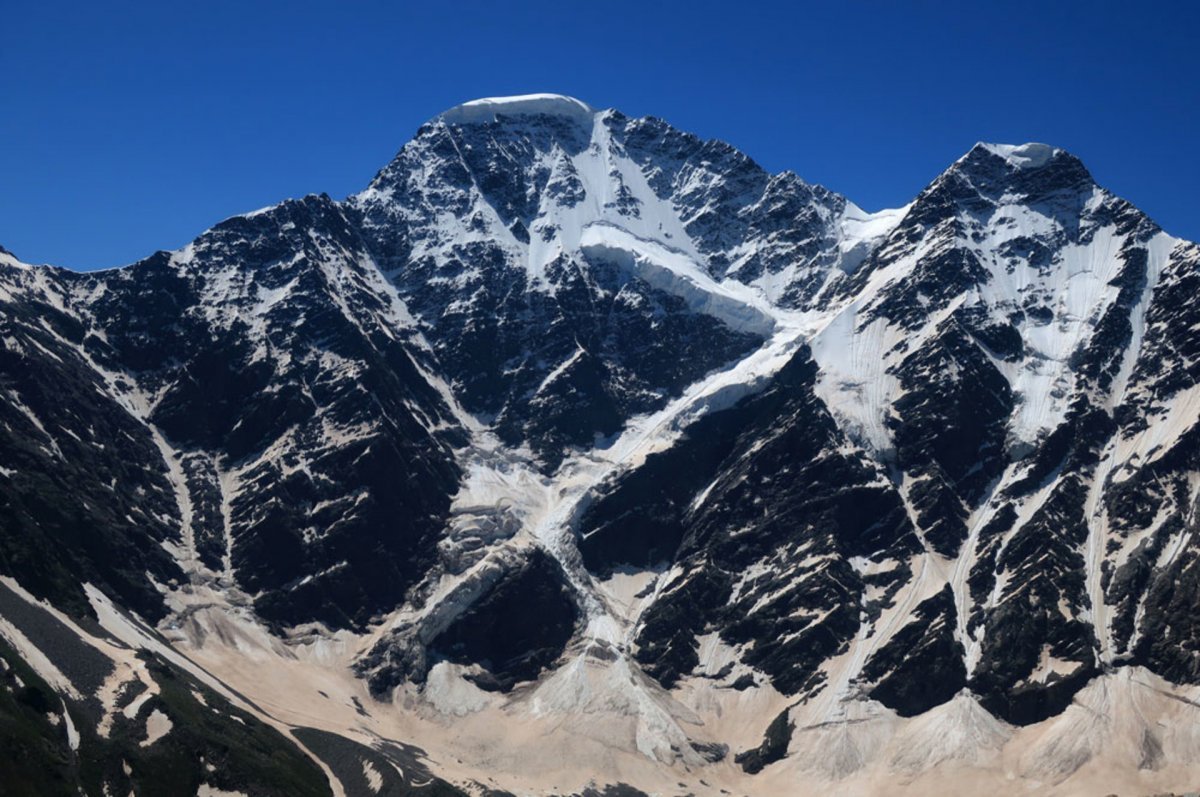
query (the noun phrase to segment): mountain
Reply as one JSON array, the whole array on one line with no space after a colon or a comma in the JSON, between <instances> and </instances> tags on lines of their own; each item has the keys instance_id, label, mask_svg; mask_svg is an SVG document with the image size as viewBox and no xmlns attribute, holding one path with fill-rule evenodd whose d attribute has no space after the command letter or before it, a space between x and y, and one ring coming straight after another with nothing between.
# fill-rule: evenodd
<instances>
[{"instance_id":1,"label":"mountain","mask_svg":"<svg viewBox=\"0 0 1200 797\"><path fill-rule=\"evenodd\" d=\"M342 201L315 195L226 220L185 246L112 271L82 273L0 257L0 731L0 780L28 793L459 794L845 794L970 792L1147 794L1194 786L1200 754L1200 542L1195 521L1199 475L1200 246L1174 238L1096 182L1076 157L1050 146L977 144L903 208L871 213L790 173L773 175L730 146L555 94L471 101L432 119L362 191Z\"/></svg>"}]
</instances>

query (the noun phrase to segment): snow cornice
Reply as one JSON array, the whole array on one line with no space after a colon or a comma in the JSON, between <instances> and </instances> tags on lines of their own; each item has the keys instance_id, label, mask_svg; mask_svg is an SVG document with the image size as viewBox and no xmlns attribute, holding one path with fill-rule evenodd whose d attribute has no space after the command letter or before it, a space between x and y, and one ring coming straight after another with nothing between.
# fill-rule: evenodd
<instances>
[{"instance_id":1,"label":"snow cornice","mask_svg":"<svg viewBox=\"0 0 1200 797\"><path fill-rule=\"evenodd\" d=\"M542 93L535 94L477 99L454 107L440 114L436 119L450 125L483 124L496 121L497 115L512 116L551 116L562 117L581 123L590 123L596 112L592 107L578 99L562 95Z\"/></svg>"}]
</instances>

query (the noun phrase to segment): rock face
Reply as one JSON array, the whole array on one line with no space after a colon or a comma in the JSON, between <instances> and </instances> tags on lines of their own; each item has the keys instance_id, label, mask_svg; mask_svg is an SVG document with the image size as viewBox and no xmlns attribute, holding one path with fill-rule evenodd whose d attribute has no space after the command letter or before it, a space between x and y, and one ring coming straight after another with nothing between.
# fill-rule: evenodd
<instances>
[{"instance_id":1,"label":"rock face","mask_svg":"<svg viewBox=\"0 0 1200 797\"><path fill-rule=\"evenodd\" d=\"M510 721L603 716L625 724L605 745L656 761L672 785L687 767L770 773L788 765L790 749L825 756L826 776L844 778L888 761L882 735L896 733L905 772L931 772L949 758L976 765L1029 724L1064 723L1083 689L1093 702L1117 672L1146 673L1176 687L1200 684L1200 544L1195 523L1200 447L1199 246L1172 238L1132 206L1099 187L1076 157L1047 145L976 145L902 209L872 214L789 173L771 175L730 146L552 94L471 102L428 122L363 191L341 202L315 195L224 221L185 247L114 271L86 273L26 265L0 249L0 572L17 592L0 615L1 656L103 719L124 687L77 684L11 615L25 603L149 651L166 639L239 659L250 639L283 662L315 661L365 685L377 701L472 717L501 707ZM308 728L309 754L336 780L359 742ZM416 767L414 753L375 750L352 779L383 779L376 767ZM945 755L929 752L921 738L947 723L962 731ZM715 719L729 710L763 742L731 737ZM1037 765L1070 774L1103 751ZM1174 754L1155 736L1149 747L1158 772ZM192 665L161 658L158 683ZM113 631L118 615L138 629L136 642ZM129 771L103 782L128 789ZM245 677L235 664L216 677Z\"/></svg>"}]
</instances>

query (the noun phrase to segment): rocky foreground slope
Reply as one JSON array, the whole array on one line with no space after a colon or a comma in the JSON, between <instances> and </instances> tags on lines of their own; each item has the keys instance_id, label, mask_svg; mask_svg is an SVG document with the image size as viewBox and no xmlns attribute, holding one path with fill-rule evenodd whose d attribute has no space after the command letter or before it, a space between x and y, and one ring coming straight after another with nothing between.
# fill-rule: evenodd
<instances>
[{"instance_id":1,"label":"rocky foreground slope","mask_svg":"<svg viewBox=\"0 0 1200 797\"><path fill-rule=\"evenodd\" d=\"M1071 154L1042 144L975 146L903 208L873 213L789 173L771 175L732 147L553 94L468 102L428 122L362 192L342 201L313 195L224 221L186 246L116 270L86 273L24 264L0 249L0 766L14 793L475 794L917 794L993 790L1017 794L1147 794L1200 784L1200 549L1195 514L1200 478L1200 246L1174 238L1097 183Z\"/></svg>"}]
</instances>

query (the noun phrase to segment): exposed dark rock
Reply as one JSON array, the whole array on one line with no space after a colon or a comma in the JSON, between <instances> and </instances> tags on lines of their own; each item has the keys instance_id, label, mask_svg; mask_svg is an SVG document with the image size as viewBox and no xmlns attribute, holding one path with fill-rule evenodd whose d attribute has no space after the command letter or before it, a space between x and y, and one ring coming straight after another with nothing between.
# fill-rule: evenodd
<instances>
[{"instance_id":1,"label":"exposed dark rock","mask_svg":"<svg viewBox=\"0 0 1200 797\"><path fill-rule=\"evenodd\" d=\"M785 758L795 725L789 718L789 711L785 709L770 724L765 731L763 741L759 747L735 755L735 763L740 764L744 771L750 774L756 774L769 765Z\"/></svg>"},{"instance_id":2,"label":"exposed dark rock","mask_svg":"<svg viewBox=\"0 0 1200 797\"><path fill-rule=\"evenodd\" d=\"M431 642L429 647L436 654L455 662L477 664L487 669L487 675L473 679L479 687L491 690L507 691L518 682L532 680L559 657L575 629L578 610L557 561L536 549L520 568L510 573Z\"/></svg>"},{"instance_id":3,"label":"exposed dark rock","mask_svg":"<svg viewBox=\"0 0 1200 797\"><path fill-rule=\"evenodd\" d=\"M951 699L967 684L962 645L954 638L955 608L952 590L948 587L919 604L913 612L913 620L902 628L865 663L861 676L866 682L877 682L870 688L869 695L903 716L915 716Z\"/></svg>"}]
</instances>

